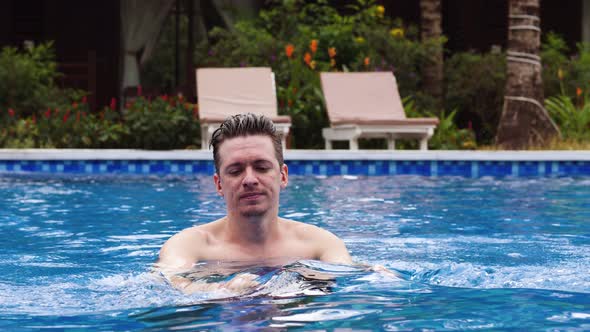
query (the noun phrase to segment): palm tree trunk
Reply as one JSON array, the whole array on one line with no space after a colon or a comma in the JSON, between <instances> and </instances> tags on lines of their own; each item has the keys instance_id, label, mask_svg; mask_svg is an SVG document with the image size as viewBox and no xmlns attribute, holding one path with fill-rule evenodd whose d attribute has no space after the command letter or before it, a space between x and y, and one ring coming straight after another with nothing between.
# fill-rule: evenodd
<instances>
[{"instance_id":1,"label":"palm tree trunk","mask_svg":"<svg viewBox=\"0 0 590 332\"><path fill-rule=\"evenodd\" d=\"M539 0L509 0L509 14L507 62L507 79L505 91L504 104L496 138L496 142L500 147L508 149L522 149L532 146L542 146L555 137L559 135L559 130L546 111L543 106L544 95L541 72L542 68L539 53L541 32L540 28L539 7Z\"/></svg>"},{"instance_id":2,"label":"palm tree trunk","mask_svg":"<svg viewBox=\"0 0 590 332\"><path fill-rule=\"evenodd\" d=\"M423 86L424 90L436 98L438 103L441 104L442 96L443 72L443 52L441 44L436 43L436 48L432 50L429 61L422 67L423 81ZM425 41L433 39L439 39L442 35L442 31L441 0L420 0L421 26L421 39Z\"/></svg>"}]
</instances>

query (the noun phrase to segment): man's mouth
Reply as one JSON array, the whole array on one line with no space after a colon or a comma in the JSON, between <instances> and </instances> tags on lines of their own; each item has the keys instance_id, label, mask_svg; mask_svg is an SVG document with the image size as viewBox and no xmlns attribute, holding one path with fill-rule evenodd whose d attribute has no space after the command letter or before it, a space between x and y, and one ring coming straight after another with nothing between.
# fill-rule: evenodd
<instances>
[{"instance_id":1,"label":"man's mouth","mask_svg":"<svg viewBox=\"0 0 590 332\"><path fill-rule=\"evenodd\" d=\"M250 192L252 193L247 193L240 195L240 199L247 200L255 200L263 196L264 194L261 192Z\"/></svg>"}]
</instances>

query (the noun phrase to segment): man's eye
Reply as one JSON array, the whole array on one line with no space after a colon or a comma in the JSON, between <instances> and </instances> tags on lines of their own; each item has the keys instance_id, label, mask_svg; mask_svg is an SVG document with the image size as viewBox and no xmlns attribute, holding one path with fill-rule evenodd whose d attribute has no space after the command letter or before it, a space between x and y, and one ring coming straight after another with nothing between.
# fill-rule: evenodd
<instances>
[{"instance_id":1,"label":"man's eye","mask_svg":"<svg viewBox=\"0 0 590 332\"><path fill-rule=\"evenodd\" d=\"M258 166L255 168L259 171L264 172L269 170L270 168L271 167L263 166Z\"/></svg>"},{"instance_id":2,"label":"man's eye","mask_svg":"<svg viewBox=\"0 0 590 332\"><path fill-rule=\"evenodd\" d=\"M238 175L240 173L240 169L230 169L226 172L230 175Z\"/></svg>"}]
</instances>

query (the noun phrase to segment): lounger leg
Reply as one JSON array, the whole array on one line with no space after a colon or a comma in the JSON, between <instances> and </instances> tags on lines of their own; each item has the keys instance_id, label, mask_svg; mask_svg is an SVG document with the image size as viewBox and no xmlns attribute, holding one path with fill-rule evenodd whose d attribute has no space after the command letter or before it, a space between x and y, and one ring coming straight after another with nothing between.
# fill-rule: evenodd
<instances>
[{"instance_id":1,"label":"lounger leg","mask_svg":"<svg viewBox=\"0 0 590 332\"><path fill-rule=\"evenodd\" d=\"M395 150L395 139L392 137L388 137L387 141L388 143L388 149L391 150Z\"/></svg>"},{"instance_id":2,"label":"lounger leg","mask_svg":"<svg viewBox=\"0 0 590 332\"><path fill-rule=\"evenodd\" d=\"M420 139L420 150L428 150L428 138L422 138L424 139Z\"/></svg>"},{"instance_id":3,"label":"lounger leg","mask_svg":"<svg viewBox=\"0 0 590 332\"><path fill-rule=\"evenodd\" d=\"M326 150L330 150L332 149L332 145L331 140L325 139L325 148Z\"/></svg>"},{"instance_id":4,"label":"lounger leg","mask_svg":"<svg viewBox=\"0 0 590 332\"><path fill-rule=\"evenodd\" d=\"M204 150L206 150L209 148L209 144L208 133L206 129L201 129L201 141L202 147L200 147Z\"/></svg>"},{"instance_id":5,"label":"lounger leg","mask_svg":"<svg viewBox=\"0 0 590 332\"><path fill-rule=\"evenodd\" d=\"M357 150L359 149L358 144L358 139L356 138L349 140L349 144L350 150Z\"/></svg>"}]
</instances>

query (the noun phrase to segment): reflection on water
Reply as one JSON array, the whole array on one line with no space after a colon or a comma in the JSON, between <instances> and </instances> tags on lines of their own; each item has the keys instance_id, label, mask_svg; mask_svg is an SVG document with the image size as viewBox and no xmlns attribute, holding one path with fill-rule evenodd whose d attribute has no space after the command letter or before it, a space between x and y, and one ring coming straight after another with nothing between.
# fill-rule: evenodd
<instances>
[{"instance_id":1,"label":"reflection on water","mask_svg":"<svg viewBox=\"0 0 590 332\"><path fill-rule=\"evenodd\" d=\"M332 291L332 287L336 284L336 278L366 272L366 268L354 266L336 265L309 260L295 261L284 265L282 260L267 260L259 262L207 262L196 264L194 268L177 275L191 281L192 285L202 286L213 286L202 288L207 290L206 294L210 299L213 293L223 297L254 297L258 296L289 297L308 295L325 295ZM237 290L226 286L242 279L248 280L247 287L241 287Z\"/></svg>"}]
</instances>

